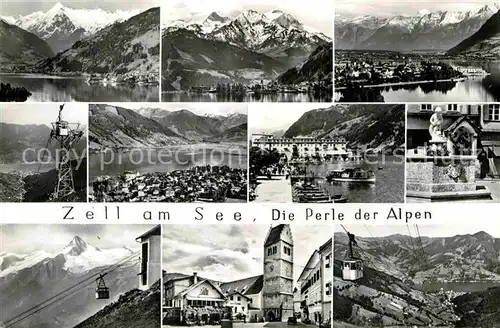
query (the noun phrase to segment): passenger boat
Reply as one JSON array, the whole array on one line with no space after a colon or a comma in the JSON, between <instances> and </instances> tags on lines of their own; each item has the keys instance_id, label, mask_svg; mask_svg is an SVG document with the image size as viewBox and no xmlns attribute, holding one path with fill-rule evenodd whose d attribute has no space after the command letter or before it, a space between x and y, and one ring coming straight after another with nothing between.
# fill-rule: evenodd
<instances>
[{"instance_id":1,"label":"passenger boat","mask_svg":"<svg viewBox=\"0 0 500 328\"><path fill-rule=\"evenodd\" d=\"M350 182L371 183L375 183L376 177L372 170L366 170L359 168L345 168L343 169L329 171L326 177L327 181L332 182L330 181Z\"/></svg>"}]
</instances>

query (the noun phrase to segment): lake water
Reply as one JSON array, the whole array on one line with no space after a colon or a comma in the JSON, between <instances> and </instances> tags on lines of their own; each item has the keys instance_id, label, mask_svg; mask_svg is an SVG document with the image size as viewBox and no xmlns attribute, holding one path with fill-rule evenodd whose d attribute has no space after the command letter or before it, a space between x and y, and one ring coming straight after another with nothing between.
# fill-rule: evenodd
<instances>
[{"instance_id":1,"label":"lake water","mask_svg":"<svg viewBox=\"0 0 500 328\"><path fill-rule=\"evenodd\" d=\"M312 172L319 177L325 177L329 170L338 169L348 167L361 167L366 169L370 169L376 174L376 183L370 183L329 182L323 179L321 179L317 182L332 194L342 194L342 196L347 198L349 203L400 203L404 202L404 187L405 167L403 159L392 156L380 156L378 157L370 157L368 161L350 162L331 163L318 165L311 165L307 168L308 172Z\"/></svg>"},{"instance_id":2,"label":"lake water","mask_svg":"<svg viewBox=\"0 0 500 328\"><path fill-rule=\"evenodd\" d=\"M0 81L3 83L9 83L14 87L24 87L33 94L28 98L27 102L68 102L72 101L85 102L123 101L124 102L159 102L159 86L154 86L95 84L88 84L83 77L62 77L39 75L20 75L0 74Z\"/></svg>"},{"instance_id":3,"label":"lake water","mask_svg":"<svg viewBox=\"0 0 500 328\"><path fill-rule=\"evenodd\" d=\"M184 92L162 92L162 102L332 102L332 93L319 96L317 96L310 94L281 93L271 94L250 94L240 97L228 95L219 95L212 93L201 94Z\"/></svg>"},{"instance_id":4,"label":"lake water","mask_svg":"<svg viewBox=\"0 0 500 328\"><path fill-rule=\"evenodd\" d=\"M176 170L184 170L196 166L210 165L215 166L221 166L226 165L233 168L247 169L247 150L245 149L238 153L234 152L225 152L215 145L206 145L204 148L193 152L188 151L164 150L160 151L148 149L140 150L136 150L132 152L112 153L98 153L90 154L89 159L89 181L93 181L96 177L105 175L116 176L128 170L137 171L141 173L162 172L170 172Z\"/></svg>"},{"instance_id":5,"label":"lake water","mask_svg":"<svg viewBox=\"0 0 500 328\"><path fill-rule=\"evenodd\" d=\"M55 163L51 163L43 164L41 166L37 163L32 164L20 163L14 163L10 164L0 164L0 173L11 173L16 172L29 173L33 173L38 171L39 169L39 172L46 172L55 169L56 165Z\"/></svg>"},{"instance_id":6,"label":"lake water","mask_svg":"<svg viewBox=\"0 0 500 328\"><path fill-rule=\"evenodd\" d=\"M381 88L380 89L385 102L496 102L500 101L500 62L472 62L463 64L470 66L481 67L492 75L484 77L469 78L464 81L456 82L445 82L416 85L396 86ZM335 100L339 99L341 93L335 93Z\"/></svg>"},{"instance_id":7,"label":"lake water","mask_svg":"<svg viewBox=\"0 0 500 328\"><path fill-rule=\"evenodd\" d=\"M500 282L494 283L496 282L440 282L442 283L436 282L438 283L429 283L421 285L414 285L413 287L416 289L427 292L437 292L441 290L441 287L444 291L467 292L476 292L483 291L489 288L494 287L500 287Z\"/></svg>"}]
</instances>

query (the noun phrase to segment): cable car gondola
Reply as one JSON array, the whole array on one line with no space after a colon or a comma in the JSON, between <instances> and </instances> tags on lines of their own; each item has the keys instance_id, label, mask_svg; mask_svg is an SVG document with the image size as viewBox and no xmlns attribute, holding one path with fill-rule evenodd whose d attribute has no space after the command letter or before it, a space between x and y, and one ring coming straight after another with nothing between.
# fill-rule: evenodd
<instances>
[{"instance_id":1,"label":"cable car gondola","mask_svg":"<svg viewBox=\"0 0 500 328\"><path fill-rule=\"evenodd\" d=\"M352 248L352 244L357 245L355 239L355 235L347 232L349 239L349 257L342 260L342 274L343 280L355 281L363 277L363 261L359 258L354 257Z\"/></svg>"},{"instance_id":2,"label":"cable car gondola","mask_svg":"<svg viewBox=\"0 0 500 328\"><path fill-rule=\"evenodd\" d=\"M97 285L95 293L96 299L109 299L109 290L106 286L103 277L105 276L101 274L96 280L96 283Z\"/></svg>"}]
</instances>

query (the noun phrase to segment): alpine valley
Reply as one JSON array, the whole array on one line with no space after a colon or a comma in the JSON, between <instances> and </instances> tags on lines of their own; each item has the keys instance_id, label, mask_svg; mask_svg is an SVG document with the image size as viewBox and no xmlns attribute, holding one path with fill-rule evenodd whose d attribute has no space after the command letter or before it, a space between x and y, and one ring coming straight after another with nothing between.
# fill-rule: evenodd
<instances>
[{"instance_id":1,"label":"alpine valley","mask_svg":"<svg viewBox=\"0 0 500 328\"><path fill-rule=\"evenodd\" d=\"M2 292L0 296L0 305L2 309L0 316L0 324L12 324L11 318L16 317L24 312L81 281L87 280L91 283L83 288L77 289L72 293L68 293L64 299L60 298L49 306L41 308L42 310L17 323L15 327L46 328L51 327L58 328L73 327L98 311L111 301L117 301L119 296L137 287L138 256L133 256L137 251L125 247L102 249L93 246L76 235L66 246L58 252L49 253L43 250L38 250L28 254L0 253L0 283L2 287ZM95 299L95 278L88 279L103 270L130 256L130 259L105 276L107 286L110 290L110 297L109 301Z\"/></svg>"},{"instance_id":2,"label":"alpine valley","mask_svg":"<svg viewBox=\"0 0 500 328\"><path fill-rule=\"evenodd\" d=\"M333 301L339 310L334 313L333 327L358 326L435 326L458 327L496 327L500 319L499 307L500 283L500 240L483 231L475 233L443 237L423 237L412 226L408 226L408 232L415 230L413 236L406 234L407 229L401 225L403 234L399 234L382 237L355 237L357 245L353 246L353 255L363 260L363 277L353 281L342 279L342 259L349 257L349 239L345 233L336 233L334 240L335 257Z\"/></svg>"},{"instance_id":3,"label":"alpine valley","mask_svg":"<svg viewBox=\"0 0 500 328\"><path fill-rule=\"evenodd\" d=\"M0 41L2 45L0 56L3 90L9 84L15 88L23 88L30 93L26 98L32 101L110 101L131 100L135 101L158 100L160 31L160 8L106 11L102 9L75 9L58 3L46 11L39 11L23 16L2 16L0 20ZM13 101L12 92L1 92L2 101Z\"/></svg>"},{"instance_id":4,"label":"alpine valley","mask_svg":"<svg viewBox=\"0 0 500 328\"><path fill-rule=\"evenodd\" d=\"M178 20L166 22L162 30L162 85L163 97L168 101L180 100L213 101L244 101L260 100L248 96L258 96L279 98L276 94L304 94L322 91L327 91L332 81L332 61L333 55L330 38L324 33L304 25L291 15L281 10L274 10L263 13L253 10L247 10L228 18L215 11L200 21L188 21ZM175 96L175 93L189 91L190 96L183 97Z\"/></svg>"}]
</instances>

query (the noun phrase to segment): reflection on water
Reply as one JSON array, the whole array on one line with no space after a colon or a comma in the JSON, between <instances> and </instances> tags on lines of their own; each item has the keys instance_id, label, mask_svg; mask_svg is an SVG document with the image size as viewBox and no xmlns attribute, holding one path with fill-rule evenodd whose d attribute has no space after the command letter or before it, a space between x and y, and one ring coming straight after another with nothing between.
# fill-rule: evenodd
<instances>
[{"instance_id":1,"label":"reflection on water","mask_svg":"<svg viewBox=\"0 0 500 328\"><path fill-rule=\"evenodd\" d=\"M464 66L472 66L482 68L492 74L485 77L473 77L469 78L464 81L454 82L448 82L430 83L418 85L406 85L392 86L381 88L376 88L381 94L385 102L484 102L495 102L500 101L500 62L481 62L453 63L451 64L460 64ZM335 99L337 102L340 98L340 93L335 93Z\"/></svg>"},{"instance_id":2,"label":"reflection on water","mask_svg":"<svg viewBox=\"0 0 500 328\"><path fill-rule=\"evenodd\" d=\"M89 181L93 181L96 177L105 175L116 176L128 170L144 173L159 172L170 172L176 170L184 170L196 166L202 166L206 165L217 166L222 166L226 165L232 168L247 169L247 152L243 151L236 153L228 153L216 148L205 148L194 152L188 151L177 152L173 150L171 152L150 150L135 150L131 152L117 153L105 153L91 154L89 157Z\"/></svg>"},{"instance_id":3,"label":"reflection on water","mask_svg":"<svg viewBox=\"0 0 500 328\"><path fill-rule=\"evenodd\" d=\"M249 94L237 96L238 95L218 95L214 93L204 93L204 94L184 92L162 92L162 102L332 102L332 94L327 93L318 95L303 93L285 93L263 94Z\"/></svg>"},{"instance_id":4,"label":"reflection on water","mask_svg":"<svg viewBox=\"0 0 500 328\"><path fill-rule=\"evenodd\" d=\"M376 183L328 182L322 178L317 181L323 187L332 195L339 194L347 198L349 203L400 203L404 202L404 163L402 159L394 156L385 156L378 159L369 158L369 161L330 163L318 165L310 165L306 168L309 173L319 177L325 177L328 171L348 167L360 167L371 170L376 174Z\"/></svg>"},{"instance_id":5,"label":"reflection on water","mask_svg":"<svg viewBox=\"0 0 500 328\"><path fill-rule=\"evenodd\" d=\"M31 75L14 75L2 74L0 77L1 83L9 83L13 86L24 87L33 94L28 98L27 102L58 102L67 101L90 102L113 101L146 102L159 102L159 86L153 86L96 84L89 85L82 77L55 77Z\"/></svg>"}]
</instances>

